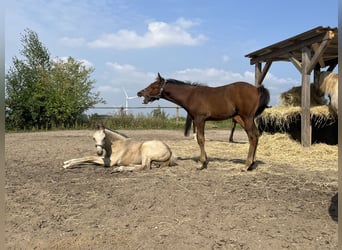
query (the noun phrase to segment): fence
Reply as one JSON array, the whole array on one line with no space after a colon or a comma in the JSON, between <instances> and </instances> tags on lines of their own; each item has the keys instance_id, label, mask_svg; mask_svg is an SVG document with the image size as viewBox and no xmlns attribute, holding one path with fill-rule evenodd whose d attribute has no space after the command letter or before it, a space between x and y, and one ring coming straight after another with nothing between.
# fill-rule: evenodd
<instances>
[{"instance_id":1,"label":"fence","mask_svg":"<svg viewBox=\"0 0 342 250\"><path fill-rule=\"evenodd\" d=\"M175 111L175 115L177 122L180 116L180 110L186 111L181 107L179 106L145 106L147 107L142 106L128 107L121 106L119 107L93 107L89 109L92 110L109 110L118 111L121 113L127 113L129 109L130 110L139 110L143 109L148 110L162 109L160 110L167 109L174 109ZM185 114L186 116L186 113Z\"/></svg>"}]
</instances>

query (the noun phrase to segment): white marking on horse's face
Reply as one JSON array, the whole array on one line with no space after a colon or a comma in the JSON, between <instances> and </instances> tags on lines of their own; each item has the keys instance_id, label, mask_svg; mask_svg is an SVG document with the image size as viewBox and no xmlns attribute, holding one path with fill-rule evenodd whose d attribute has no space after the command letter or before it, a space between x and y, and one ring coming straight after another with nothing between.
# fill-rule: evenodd
<instances>
[{"instance_id":1,"label":"white marking on horse's face","mask_svg":"<svg viewBox=\"0 0 342 250\"><path fill-rule=\"evenodd\" d=\"M99 130L94 133L93 138L95 142L95 146L97 150L97 155L100 156L103 154L103 149L105 145L105 140L106 136L104 132L104 130Z\"/></svg>"}]
</instances>

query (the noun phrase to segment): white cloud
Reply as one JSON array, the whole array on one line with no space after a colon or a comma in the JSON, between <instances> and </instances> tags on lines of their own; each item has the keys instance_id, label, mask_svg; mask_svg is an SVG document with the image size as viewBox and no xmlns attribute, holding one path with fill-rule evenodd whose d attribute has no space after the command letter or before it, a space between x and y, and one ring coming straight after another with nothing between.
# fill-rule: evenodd
<instances>
[{"instance_id":1,"label":"white cloud","mask_svg":"<svg viewBox=\"0 0 342 250\"><path fill-rule=\"evenodd\" d=\"M125 64L120 64L116 62L112 63L113 62L108 62L105 64L109 67L108 68L112 69L112 70L117 72L124 73L132 72L136 71L135 67L133 65Z\"/></svg>"},{"instance_id":2,"label":"white cloud","mask_svg":"<svg viewBox=\"0 0 342 250\"><path fill-rule=\"evenodd\" d=\"M237 81L250 81L249 77L245 75L242 75L239 73L228 71L222 70L224 69L210 68L203 68L205 69L197 68L192 68L188 69L182 70L175 72L174 78L184 80L188 80L193 82L197 82L207 84L211 86L217 86L230 83Z\"/></svg>"},{"instance_id":3,"label":"white cloud","mask_svg":"<svg viewBox=\"0 0 342 250\"><path fill-rule=\"evenodd\" d=\"M194 36L188 31L193 26L198 24L198 22L193 21L182 18L179 18L176 22L172 23L160 22L155 21L148 23L147 31L143 35L139 35L136 31L124 29L119 30L115 33L104 34L95 40L87 43L89 47L96 48L130 49L135 48L147 48L174 45L181 45L194 46L203 43L207 38L202 34ZM65 41L69 41L70 38L64 38ZM71 37L70 41L72 41Z\"/></svg>"}]
</instances>

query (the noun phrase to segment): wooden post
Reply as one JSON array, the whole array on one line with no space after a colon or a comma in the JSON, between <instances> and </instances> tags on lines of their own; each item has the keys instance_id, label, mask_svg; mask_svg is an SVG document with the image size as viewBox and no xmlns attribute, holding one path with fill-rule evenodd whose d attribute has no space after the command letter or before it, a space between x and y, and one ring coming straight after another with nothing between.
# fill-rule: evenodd
<instances>
[{"instance_id":1,"label":"wooden post","mask_svg":"<svg viewBox=\"0 0 342 250\"><path fill-rule=\"evenodd\" d=\"M303 147L310 147L311 143L311 130L310 107L310 72L309 68L311 55L311 51L309 47L304 47L302 50L302 88L301 99L302 103L301 122L301 143Z\"/></svg>"},{"instance_id":2,"label":"wooden post","mask_svg":"<svg viewBox=\"0 0 342 250\"><path fill-rule=\"evenodd\" d=\"M176 125L180 124L179 123L179 107L177 104L176 109Z\"/></svg>"},{"instance_id":3,"label":"wooden post","mask_svg":"<svg viewBox=\"0 0 342 250\"><path fill-rule=\"evenodd\" d=\"M260 77L261 77L262 64L261 62L257 62L256 64L255 62L255 85L258 85Z\"/></svg>"}]
</instances>

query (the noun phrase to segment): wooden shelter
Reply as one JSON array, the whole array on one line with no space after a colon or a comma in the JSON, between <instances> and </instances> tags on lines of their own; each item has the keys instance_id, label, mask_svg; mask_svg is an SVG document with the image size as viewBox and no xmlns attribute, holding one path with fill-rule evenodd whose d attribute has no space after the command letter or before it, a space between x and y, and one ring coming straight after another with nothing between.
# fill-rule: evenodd
<instances>
[{"instance_id":1,"label":"wooden shelter","mask_svg":"<svg viewBox=\"0 0 342 250\"><path fill-rule=\"evenodd\" d=\"M314 83L319 85L319 76L322 68L328 67L326 71L333 71L338 63L338 29L336 28L324 27L320 26L295 36L269 46L248 54L245 56L251 59L250 60L251 65L255 65L255 85L261 85L265 77L273 62L280 61L287 61L292 63L302 75L302 89L301 122L301 142L304 147L309 147L311 143L310 101L310 76L313 71L314 73Z\"/></svg>"}]
</instances>

